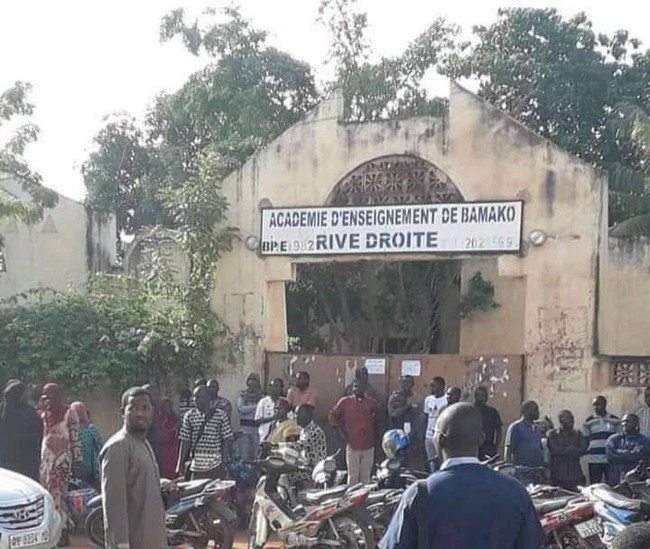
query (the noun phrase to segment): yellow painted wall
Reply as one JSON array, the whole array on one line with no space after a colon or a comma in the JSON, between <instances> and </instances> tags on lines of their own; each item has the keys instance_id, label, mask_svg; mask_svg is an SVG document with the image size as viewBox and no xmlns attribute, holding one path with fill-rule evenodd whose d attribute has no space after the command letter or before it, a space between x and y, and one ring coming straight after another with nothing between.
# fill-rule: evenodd
<instances>
[{"instance_id":1,"label":"yellow painted wall","mask_svg":"<svg viewBox=\"0 0 650 549\"><path fill-rule=\"evenodd\" d=\"M558 149L494 108L456 85L452 85L449 119L424 118L359 124L341 124L342 97L333 97L259 153L225 181L225 190L231 206L228 225L238 227L243 237L260 234L260 202L277 206L323 206L336 183L347 173L368 160L390 154L414 154L434 164L455 182L466 200L524 199L524 236L534 229L546 230L550 239L540 248L527 246L522 257L495 257L480 263L494 283L501 307L493 313L477 314L462 323L460 353L525 353L528 367L526 395L539 400L545 414L570 405L581 416L587 413L591 394L596 286L595 281L598 243L607 224L602 202L606 192L606 180L587 165ZM226 374L231 392L243 385L244 372L260 369L264 348L282 352L286 347L284 296L280 282L293 278L292 258L261 259L237 240L233 251L220 260L213 303L241 341L242 360ZM464 284L475 270L476 258L464 262L463 275Z\"/></svg>"},{"instance_id":2,"label":"yellow painted wall","mask_svg":"<svg viewBox=\"0 0 650 549\"><path fill-rule=\"evenodd\" d=\"M34 225L28 226L22 223L8 220L0 221L0 233L4 238L4 253L6 264L6 272L0 274L0 299L36 288L50 288L60 291L83 286L90 272L88 263L87 230L92 232L93 253L97 259L96 270L105 269L116 263L115 220L112 216L106 221L93 220L88 226L88 214L83 204L60 195L56 206L45 211L43 219ZM0 186L20 198L26 199L25 195L16 184L7 180L0 180Z\"/></svg>"},{"instance_id":3,"label":"yellow painted wall","mask_svg":"<svg viewBox=\"0 0 650 549\"><path fill-rule=\"evenodd\" d=\"M601 264L599 313L599 350L603 355L624 356L646 356L650 354L650 238L615 238L611 237L603 251L603 260Z\"/></svg>"}]
</instances>

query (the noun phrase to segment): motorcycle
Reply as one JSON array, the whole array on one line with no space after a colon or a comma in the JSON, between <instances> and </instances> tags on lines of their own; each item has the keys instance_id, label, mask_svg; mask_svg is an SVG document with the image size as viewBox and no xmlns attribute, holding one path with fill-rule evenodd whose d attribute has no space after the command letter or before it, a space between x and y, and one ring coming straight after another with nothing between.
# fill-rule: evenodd
<instances>
[{"instance_id":1,"label":"motorcycle","mask_svg":"<svg viewBox=\"0 0 650 549\"><path fill-rule=\"evenodd\" d=\"M581 494L546 484L528 484L526 487L540 521L545 536L544 549L597 549L606 547L601 540L601 528L595 517L594 505ZM512 477L523 483L531 477L530 472L538 473L540 468L525 468L521 476L521 469L509 463L494 458L487 463L494 470Z\"/></svg>"},{"instance_id":2,"label":"motorcycle","mask_svg":"<svg viewBox=\"0 0 650 549\"><path fill-rule=\"evenodd\" d=\"M249 526L249 549L262 549L268 540L270 529L276 532L285 548L342 547L349 549L375 549L375 539L370 516L364 506L367 500L369 491L361 486L356 487L342 486L327 490L311 490L298 493L299 505L292 509L287 499L279 493L278 488L280 477L294 473L307 472L312 470L288 462L279 455L272 455L263 460L255 461L252 465L263 474L258 483Z\"/></svg>"},{"instance_id":3,"label":"motorcycle","mask_svg":"<svg viewBox=\"0 0 650 549\"><path fill-rule=\"evenodd\" d=\"M545 537L544 549L598 549L606 547L601 540L601 528L594 516L594 506L592 502L582 500L578 494L578 498L574 498L566 503L555 503L552 499L549 503L558 505L563 505L560 509L546 512L541 515L540 520Z\"/></svg>"},{"instance_id":4,"label":"motorcycle","mask_svg":"<svg viewBox=\"0 0 650 549\"><path fill-rule=\"evenodd\" d=\"M650 520L650 476L646 462L640 462L635 468L625 474L620 484L614 488L604 484L597 484L581 489L581 493L593 504L596 515L601 527L601 539L607 545L611 544L618 534L631 524Z\"/></svg>"},{"instance_id":5,"label":"motorcycle","mask_svg":"<svg viewBox=\"0 0 650 549\"><path fill-rule=\"evenodd\" d=\"M231 549L234 542L234 533L233 524L237 520L237 516L228 503L229 493L235 485L234 480L216 480L206 479L177 483L178 493L176 497L163 496L168 543L172 546L187 544L196 549L204 549L208 543L213 542L218 549ZM104 525L101 495L92 499L88 504L89 511L83 528L87 536L97 547L104 547ZM161 480L161 490L164 491L172 481Z\"/></svg>"}]
</instances>

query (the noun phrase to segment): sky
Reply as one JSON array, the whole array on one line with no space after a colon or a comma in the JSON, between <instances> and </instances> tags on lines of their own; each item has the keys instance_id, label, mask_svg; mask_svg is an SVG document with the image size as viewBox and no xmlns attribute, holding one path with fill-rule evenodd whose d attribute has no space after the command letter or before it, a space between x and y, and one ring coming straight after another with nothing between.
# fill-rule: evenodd
<instances>
[{"instance_id":1,"label":"sky","mask_svg":"<svg viewBox=\"0 0 650 549\"><path fill-rule=\"evenodd\" d=\"M158 93L178 89L189 75L206 64L208 59L191 56L178 41L160 45L158 37L160 18L172 9L184 7L190 15L199 14L203 8L229 5L230 1L186 0L0 0L0 92L20 79L33 84L32 102L37 106L34 120L41 128L40 140L28 148L26 156L31 166L42 174L46 185L71 198L82 199L85 192L80 167L92 149L93 137L102 126L105 115L126 111L141 118ZM487 24L494 20L498 7L557 7L567 17L583 10L590 16L597 32L612 32L624 27L650 47L650 4L636 0L596 0L586 1L570 0L514 2L500 0L458 0L443 3L430 0L359 0L359 5L368 12L370 38L376 55L397 54L438 16L444 16L469 32L473 24ZM243 12L258 27L269 31L271 43L315 67L320 78L326 78L329 70L324 64L328 48L328 34L316 21L319 0L238 0ZM431 84L438 92L446 89L446 82L435 81Z\"/></svg>"}]
</instances>

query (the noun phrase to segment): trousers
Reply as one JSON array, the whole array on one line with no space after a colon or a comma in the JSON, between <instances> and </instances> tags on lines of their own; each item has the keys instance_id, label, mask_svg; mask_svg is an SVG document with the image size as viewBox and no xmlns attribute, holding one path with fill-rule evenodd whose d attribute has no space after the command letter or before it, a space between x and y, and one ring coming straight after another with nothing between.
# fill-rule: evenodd
<instances>
[{"instance_id":1,"label":"trousers","mask_svg":"<svg viewBox=\"0 0 650 549\"><path fill-rule=\"evenodd\" d=\"M591 484L604 482L608 482L608 475L609 463L589 463L588 467L589 471L589 480Z\"/></svg>"},{"instance_id":2,"label":"trousers","mask_svg":"<svg viewBox=\"0 0 650 549\"><path fill-rule=\"evenodd\" d=\"M351 485L359 483L369 483L371 472L374 461L374 447L366 450L356 450L347 445L346 450L346 455L348 475L348 484Z\"/></svg>"},{"instance_id":3,"label":"trousers","mask_svg":"<svg viewBox=\"0 0 650 549\"><path fill-rule=\"evenodd\" d=\"M427 459L427 471L432 472L436 471L440 466L440 460L436 453L433 438L425 438L425 448Z\"/></svg>"}]
</instances>

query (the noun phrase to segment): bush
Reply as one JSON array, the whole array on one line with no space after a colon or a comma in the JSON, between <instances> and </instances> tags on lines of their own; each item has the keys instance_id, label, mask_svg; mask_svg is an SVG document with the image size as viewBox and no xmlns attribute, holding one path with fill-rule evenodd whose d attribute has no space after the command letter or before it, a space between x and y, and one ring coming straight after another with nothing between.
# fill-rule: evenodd
<instances>
[{"instance_id":1,"label":"bush","mask_svg":"<svg viewBox=\"0 0 650 549\"><path fill-rule=\"evenodd\" d=\"M188 321L188 311L180 297L158 285L127 278L98 275L90 280L86 293L54 293L50 296L40 296L28 303L0 310L0 375L3 379L16 378L32 383L53 381L76 393L102 387L120 389L152 379L163 380L206 368L209 362L215 335L206 332L206 326L217 326L216 322L198 326Z\"/></svg>"}]
</instances>

